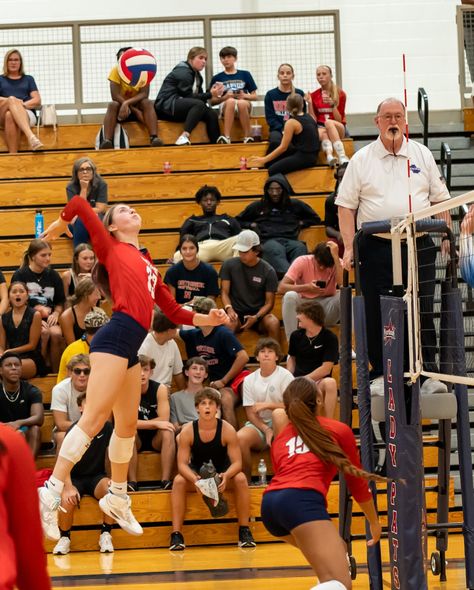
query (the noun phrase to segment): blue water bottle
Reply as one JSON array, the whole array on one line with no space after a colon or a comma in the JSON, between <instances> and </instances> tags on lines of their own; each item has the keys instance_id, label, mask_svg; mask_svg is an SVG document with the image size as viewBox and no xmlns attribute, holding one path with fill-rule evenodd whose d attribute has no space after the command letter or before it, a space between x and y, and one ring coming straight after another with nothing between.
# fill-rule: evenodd
<instances>
[{"instance_id":1,"label":"blue water bottle","mask_svg":"<svg viewBox=\"0 0 474 590\"><path fill-rule=\"evenodd\" d=\"M41 210L37 210L35 216L35 220L34 224L35 230L35 238L39 238L44 231L44 217Z\"/></svg>"}]
</instances>

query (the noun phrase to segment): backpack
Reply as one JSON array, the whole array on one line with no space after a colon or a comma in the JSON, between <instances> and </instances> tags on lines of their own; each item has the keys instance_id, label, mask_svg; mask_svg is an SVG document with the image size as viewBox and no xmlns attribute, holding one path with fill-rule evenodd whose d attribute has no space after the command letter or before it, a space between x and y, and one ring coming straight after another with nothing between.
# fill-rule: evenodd
<instances>
[{"instance_id":1,"label":"backpack","mask_svg":"<svg viewBox=\"0 0 474 590\"><path fill-rule=\"evenodd\" d=\"M114 149L129 149L129 138L127 133L125 129L121 124L116 124L114 132L113 141ZM101 127L96 137L95 144L95 149L98 150L100 145L105 139L104 126Z\"/></svg>"}]
</instances>

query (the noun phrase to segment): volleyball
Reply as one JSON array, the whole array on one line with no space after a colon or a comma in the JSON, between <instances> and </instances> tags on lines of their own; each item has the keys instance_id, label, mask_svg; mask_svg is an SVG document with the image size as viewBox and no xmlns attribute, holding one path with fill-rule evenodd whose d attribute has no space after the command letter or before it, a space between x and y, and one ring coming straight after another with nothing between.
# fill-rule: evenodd
<instances>
[{"instance_id":1,"label":"volleyball","mask_svg":"<svg viewBox=\"0 0 474 590\"><path fill-rule=\"evenodd\" d=\"M156 73L157 67L155 58L148 50L137 48L131 48L123 53L118 60L118 71L121 78L125 83L135 87L143 87L151 83Z\"/></svg>"}]
</instances>

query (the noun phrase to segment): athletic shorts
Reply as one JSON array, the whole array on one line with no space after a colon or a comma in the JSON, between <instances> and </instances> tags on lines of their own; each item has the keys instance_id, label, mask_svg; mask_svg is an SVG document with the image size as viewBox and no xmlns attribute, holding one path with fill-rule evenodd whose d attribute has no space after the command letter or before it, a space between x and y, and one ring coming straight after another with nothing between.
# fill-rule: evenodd
<instances>
[{"instance_id":1,"label":"athletic shorts","mask_svg":"<svg viewBox=\"0 0 474 590\"><path fill-rule=\"evenodd\" d=\"M260 438L263 443L266 443L266 437L264 432L263 432L258 428L252 422L248 421L246 421L244 425L244 427L252 428L253 429L258 433ZM272 419L270 418L271 419L263 420L265 424L271 428L272 428Z\"/></svg>"},{"instance_id":2,"label":"athletic shorts","mask_svg":"<svg viewBox=\"0 0 474 590\"><path fill-rule=\"evenodd\" d=\"M81 497L81 498L86 494L94 497L94 491L98 484L101 480L108 477L105 472L99 474L90 476L74 477L71 478L73 484L77 489Z\"/></svg>"},{"instance_id":3,"label":"athletic shorts","mask_svg":"<svg viewBox=\"0 0 474 590\"><path fill-rule=\"evenodd\" d=\"M224 102L220 103L219 108L219 118L223 118L224 116L224 108L226 104L225 100ZM236 101L234 104L234 117L237 118L239 114L238 105L237 100L240 100L236 96ZM252 114L253 106L251 101L247 101L248 106L249 110L249 115L251 115Z\"/></svg>"},{"instance_id":4,"label":"athletic shorts","mask_svg":"<svg viewBox=\"0 0 474 590\"><path fill-rule=\"evenodd\" d=\"M344 125L344 138L349 136L347 131L347 127L345 123ZM318 128L325 128L325 123L318 122L317 125Z\"/></svg>"},{"instance_id":5,"label":"athletic shorts","mask_svg":"<svg viewBox=\"0 0 474 590\"><path fill-rule=\"evenodd\" d=\"M326 507L325 499L323 495L315 490L307 489L288 488L286 489L269 491L263 495L261 510L262 521L267 530L275 537L280 537L289 535L293 529L302 524L315 521L330 520Z\"/></svg>"},{"instance_id":6,"label":"athletic shorts","mask_svg":"<svg viewBox=\"0 0 474 590\"><path fill-rule=\"evenodd\" d=\"M141 442L141 446L138 452L147 451L157 451L152 447L152 442L158 430L150 430L140 429L136 431Z\"/></svg>"},{"instance_id":7,"label":"athletic shorts","mask_svg":"<svg viewBox=\"0 0 474 590\"><path fill-rule=\"evenodd\" d=\"M137 322L127 314L120 312L114 312L109 323L105 324L93 337L90 348L90 353L97 352L112 354L116 356L128 359L128 368L132 367L138 363L138 351L148 332Z\"/></svg>"}]
</instances>

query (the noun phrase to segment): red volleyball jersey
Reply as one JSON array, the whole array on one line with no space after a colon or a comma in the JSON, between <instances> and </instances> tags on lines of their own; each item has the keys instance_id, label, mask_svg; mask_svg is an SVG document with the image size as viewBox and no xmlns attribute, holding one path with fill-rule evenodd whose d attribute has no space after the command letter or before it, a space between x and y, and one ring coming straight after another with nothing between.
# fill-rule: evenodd
<instances>
[{"instance_id":1,"label":"red volleyball jersey","mask_svg":"<svg viewBox=\"0 0 474 590\"><path fill-rule=\"evenodd\" d=\"M333 108L329 103L323 101L322 93L322 89L320 88L311 93L311 97L314 111L318 123L324 124L327 119L334 119ZM345 126L346 122L345 110L346 100L346 93L341 89L339 89L339 103L337 107L342 119L341 121Z\"/></svg>"},{"instance_id":2,"label":"red volleyball jersey","mask_svg":"<svg viewBox=\"0 0 474 590\"><path fill-rule=\"evenodd\" d=\"M284 429L273 441L271 449L271 455L274 472L272 480L265 492L287 488L308 489L314 489L326 497L329 487L337 472L337 468L331 463L325 463L305 445L294 426L290 423ZM345 424L335 420L323 417L317 417L320 423L332 436L352 463L360 469L360 461L355 439L351 429ZM355 500L359 502L369 501L372 497L366 480L345 474L348 486Z\"/></svg>"},{"instance_id":3,"label":"red volleyball jersey","mask_svg":"<svg viewBox=\"0 0 474 590\"><path fill-rule=\"evenodd\" d=\"M155 302L167 317L176 324L192 324L194 313L183 309L172 296L167 286L163 284L161 277L157 271L148 252L137 249L134 245L116 240L106 229L87 201L76 195L62 211L61 216L65 221L69 221L77 215L81 218L90 236L92 244L98 260L104 265L109 274L110 288L113 301L113 311L126 313L146 329L150 328L154 304Z\"/></svg>"}]
</instances>

